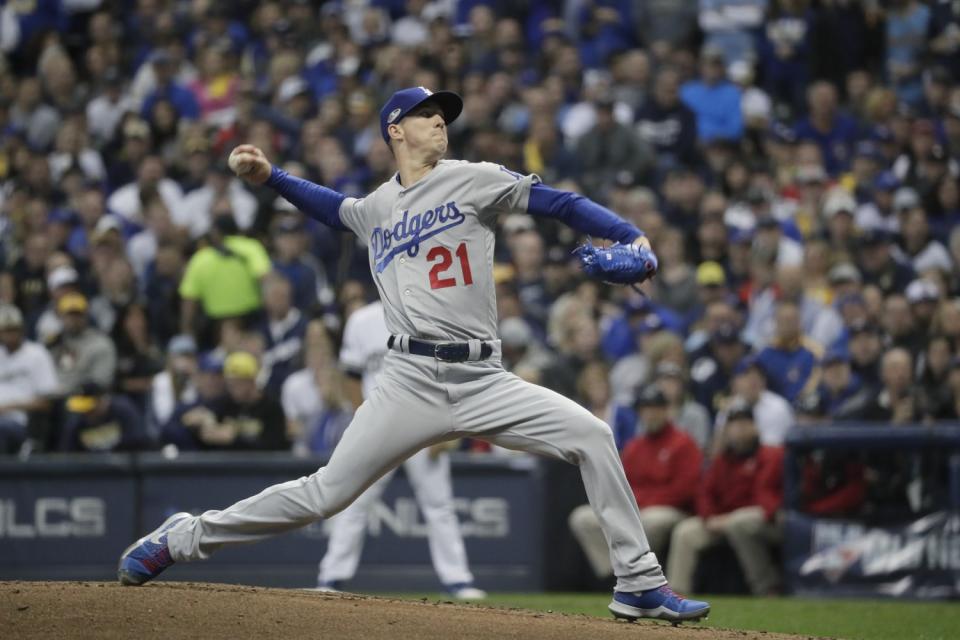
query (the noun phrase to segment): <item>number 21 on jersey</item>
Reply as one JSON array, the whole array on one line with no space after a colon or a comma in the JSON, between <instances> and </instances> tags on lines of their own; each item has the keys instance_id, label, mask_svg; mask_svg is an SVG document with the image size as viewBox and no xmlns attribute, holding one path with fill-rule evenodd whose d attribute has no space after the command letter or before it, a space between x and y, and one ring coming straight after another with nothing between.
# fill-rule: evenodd
<instances>
[{"instance_id":1,"label":"number 21 on jersey","mask_svg":"<svg viewBox=\"0 0 960 640\"><path fill-rule=\"evenodd\" d=\"M434 263L429 272L429 277L431 289L439 289L456 286L458 282L455 276L445 276L446 273L453 263L453 253L445 246L435 246L429 250L426 257L429 262ZM473 285L472 274L469 262L466 243L461 243L454 252L460 263L460 270L464 286Z\"/></svg>"}]
</instances>

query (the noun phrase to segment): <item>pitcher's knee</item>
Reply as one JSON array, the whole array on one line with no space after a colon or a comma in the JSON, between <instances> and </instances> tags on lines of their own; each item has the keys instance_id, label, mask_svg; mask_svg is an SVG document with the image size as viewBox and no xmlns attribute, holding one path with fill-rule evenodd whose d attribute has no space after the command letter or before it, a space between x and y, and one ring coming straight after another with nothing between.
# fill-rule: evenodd
<instances>
[{"instance_id":1,"label":"pitcher's knee","mask_svg":"<svg viewBox=\"0 0 960 640\"><path fill-rule=\"evenodd\" d=\"M612 430L606 423L599 419L591 416L590 419L579 421L575 429L574 437L582 454L588 454L603 451L616 453L616 446Z\"/></svg>"}]
</instances>

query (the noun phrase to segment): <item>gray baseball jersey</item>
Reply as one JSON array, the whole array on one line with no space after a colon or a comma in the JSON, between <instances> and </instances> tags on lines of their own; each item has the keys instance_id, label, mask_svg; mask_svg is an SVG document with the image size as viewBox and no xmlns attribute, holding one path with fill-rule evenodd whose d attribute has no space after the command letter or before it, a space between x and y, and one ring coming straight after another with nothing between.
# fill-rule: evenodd
<instances>
[{"instance_id":1,"label":"gray baseball jersey","mask_svg":"<svg viewBox=\"0 0 960 640\"><path fill-rule=\"evenodd\" d=\"M497 214L526 209L531 186L540 180L535 176L521 176L495 164L442 159L436 168L410 187L405 188L395 179L388 180L364 199L347 198L340 207L341 221L367 243L370 267L384 305L387 327L391 333L446 340L493 339L497 338L497 314L493 274L494 230Z\"/></svg>"},{"instance_id":2,"label":"gray baseball jersey","mask_svg":"<svg viewBox=\"0 0 960 640\"><path fill-rule=\"evenodd\" d=\"M494 164L443 160L417 183L405 188L394 178L363 199L344 199L340 208L340 221L368 243L370 266L383 303L387 327L392 334L445 341L490 341L493 355L485 360L453 363L391 350L385 357L378 383L356 413L327 464L311 476L276 485L220 511L212 511L178 522L168 533L170 556L177 561L202 559L222 547L255 541L339 513L378 479L418 451L434 443L465 436L481 438L498 445L560 459L579 466L588 498L611 547L611 561L620 591L638 592L665 584L661 568L646 539L632 490L627 483L610 428L571 399L524 381L503 369L500 359L495 292L492 274L495 218L500 213L526 209L536 176L521 176Z\"/></svg>"}]
</instances>

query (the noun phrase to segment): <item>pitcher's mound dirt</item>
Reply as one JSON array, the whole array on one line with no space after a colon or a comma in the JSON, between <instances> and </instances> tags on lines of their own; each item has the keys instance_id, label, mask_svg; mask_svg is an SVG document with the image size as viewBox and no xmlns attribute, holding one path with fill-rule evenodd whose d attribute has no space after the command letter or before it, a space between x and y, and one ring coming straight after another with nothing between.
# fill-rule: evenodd
<instances>
[{"instance_id":1,"label":"pitcher's mound dirt","mask_svg":"<svg viewBox=\"0 0 960 640\"><path fill-rule=\"evenodd\" d=\"M158 583L136 588L106 583L76 582L0 582L0 636L13 639L134 638L192 639L281 638L357 639L368 640L483 639L551 639L602 640L618 638L661 640L745 640L749 638L783 640L792 636L752 632L719 630L687 625L675 628L665 623L648 622L629 624L594 617L487 608L479 606L397 600L353 595L195 583Z\"/></svg>"}]
</instances>

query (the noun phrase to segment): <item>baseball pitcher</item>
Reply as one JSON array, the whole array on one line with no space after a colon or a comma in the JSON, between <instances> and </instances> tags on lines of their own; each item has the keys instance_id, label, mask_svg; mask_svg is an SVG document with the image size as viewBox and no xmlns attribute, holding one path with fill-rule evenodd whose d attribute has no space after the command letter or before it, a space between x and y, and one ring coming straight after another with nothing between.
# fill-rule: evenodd
<instances>
[{"instance_id":1,"label":"baseball pitcher","mask_svg":"<svg viewBox=\"0 0 960 640\"><path fill-rule=\"evenodd\" d=\"M703 619L710 604L681 597L668 587L656 555L651 551L609 427L574 401L508 373L501 365L494 283L492 275L496 219L499 215L518 211L560 220L582 233L615 241L610 248L587 247L580 253L586 273L613 282L635 283L656 273L656 260L643 233L610 211L578 195L545 187L535 175L522 176L495 164L443 159L448 147L447 125L460 115L463 103L457 94L416 87L397 91L380 111L381 133L396 159L398 173L365 198L349 198L330 189L285 174L252 145L241 145L231 153L230 165L238 175L253 184L267 184L302 211L334 228L353 232L367 243L370 268L382 301L390 339L378 386L359 408L327 465L312 475L274 486L224 509L198 515L176 514L122 553L118 571L121 584L144 584L174 563L201 560L223 547L254 542L337 514L379 478L425 446L469 435L502 446L562 459L579 466L586 493L610 545L611 561L617 581L610 609L615 616L632 620L644 617L681 621Z\"/></svg>"}]
</instances>

